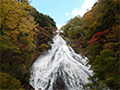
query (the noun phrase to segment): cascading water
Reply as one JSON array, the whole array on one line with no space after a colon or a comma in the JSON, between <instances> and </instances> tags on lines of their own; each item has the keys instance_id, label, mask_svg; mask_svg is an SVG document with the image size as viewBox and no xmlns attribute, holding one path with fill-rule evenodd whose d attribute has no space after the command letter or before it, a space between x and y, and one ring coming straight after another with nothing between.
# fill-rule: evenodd
<instances>
[{"instance_id":1,"label":"cascading water","mask_svg":"<svg viewBox=\"0 0 120 90\"><path fill-rule=\"evenodd\" d=\"M92 71L89 70L89 67L91 66L85 66L87 62L87 58L83 58L78 54L76 54L72 48L66 44L66 42L61 36L57 35L53 38L54 43L52 45L52 49L50 50L46 53L40 56L35 62L31 68L30 83L35 89L36 90L81 90L84 84L88 83L88 77L92 75Z\"/></svg>"}]
</instances>

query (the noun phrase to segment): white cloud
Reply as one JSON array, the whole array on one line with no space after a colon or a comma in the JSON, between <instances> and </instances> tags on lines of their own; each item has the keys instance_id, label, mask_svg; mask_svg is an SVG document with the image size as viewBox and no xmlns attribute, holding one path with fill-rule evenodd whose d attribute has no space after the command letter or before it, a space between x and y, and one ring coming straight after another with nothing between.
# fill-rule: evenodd
<instances>
[{"instance_id":1,"label":"white cloud","mask_svg":"<svg viewBox=\"0 0 120 90\"><path fill-rule=\"evenodd\" d=\"M56 25L58 29L58 31L61 27L65 25L65 23L61 25Z\"/></svg>"},{"instance_id":2,"label":"white cloud","mask_svg":"<svg viewBox=\"0 0 120 90\"><path fill-rule=\"evenodd\" d=\"M88 10L92 9L91 8L97 0L85 0L84 4L80 7L82 8L74 8L72 12L73 17L74 16L78 15L83 16L87 11Z\"/></svg>"},{"instance_id":3,"label":"white cloud","mask_svg":"<svg viewBox=\"0 0 120 90\"><path fill-rule=\"evenodd\" d=\"M74 8L73 12L72 10L72 15L76 16L79 15L79 11L78 8Z\"/></svg>"},{"instance_id":4,"label":"white cloud","mask_svg":"<svg viewBox=\"0 0 120 90\"><path fill-rule=\"evenodd\" d=\"M66 13L65 12L65 16L69 16L70 14L70 12Z\"/></svg>"}]
</instances>

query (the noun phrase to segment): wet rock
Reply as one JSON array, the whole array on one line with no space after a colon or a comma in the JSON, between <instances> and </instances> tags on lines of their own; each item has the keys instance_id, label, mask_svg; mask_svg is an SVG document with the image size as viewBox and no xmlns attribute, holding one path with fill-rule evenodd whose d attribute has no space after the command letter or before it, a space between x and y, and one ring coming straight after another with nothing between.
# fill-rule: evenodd
<instances>
[{"instance_id":1,"label":"wet rock","mask_svg":"<svg viewBox=\"0 0 120 90\"><path fill-rule=\"evenodd\" d=\"M57 77L55 84L54 82L53 90L65 90L65 84L61 77L59 77L61 76Z\"/></svg>"},{"instance_id":2,"label":"wet rock","mask_svg":"<svg viewBox=\"0 0 120 90\"><path fill-rule=\"evenodd\" d=\"M27 90L35 90L31 85L27 84L28 85L25 85L24 89Z\"/></svg>"}]
</instances>

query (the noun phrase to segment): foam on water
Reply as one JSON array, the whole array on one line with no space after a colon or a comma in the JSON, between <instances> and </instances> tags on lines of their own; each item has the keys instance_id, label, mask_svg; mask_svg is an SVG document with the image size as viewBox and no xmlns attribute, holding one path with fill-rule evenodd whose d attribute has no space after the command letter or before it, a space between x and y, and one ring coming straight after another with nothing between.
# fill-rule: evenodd
<instances>
[{"instance_id":1,"label":"foam on water","mask_svg":"<svg viewBox=\"0 0 120 90\"><path fill-rule=\"evenodd\" d=\"M60 86L64 88L63 90L81 90L84 84L88 83L88 77L92 75L92 71L89 70L90 66L85 66L87 62L87 58L82 58L81 55L75 53L73 49L69 46L67 45L65 40L59 35L56 35L53 39L54 43L52 44L52 48L46 53L40 56L35 62L31 68L30 83L35 89L35 90L39 90L41 88L43 90L59 90Z\"/></svg>"}]
</instances>

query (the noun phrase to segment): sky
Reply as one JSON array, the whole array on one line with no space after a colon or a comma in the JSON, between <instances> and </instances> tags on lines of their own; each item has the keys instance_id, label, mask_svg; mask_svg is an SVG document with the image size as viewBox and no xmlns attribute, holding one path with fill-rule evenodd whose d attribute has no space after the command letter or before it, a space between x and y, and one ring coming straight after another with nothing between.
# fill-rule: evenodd
<instances>
[{"instance_id":1,"label":"sky","mask_svg":"<svg viewBox=\"0 0 120 90\"><path fill-rule=\"evenodd\" d=\"M55 23L56 21L56 26L57 26L59 30L61 26L65 25L67 21L68 21L72 18L73 18L78 15L80 15L82 17L87 11L91 9L91 8L97 0L31 0L31 1L30 5L34 7L34 9L35 7L38 12L39 10L39 12L49 16L54 19Z\"/></svg>"}]
</instances>

